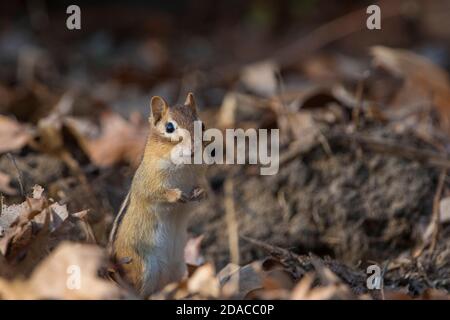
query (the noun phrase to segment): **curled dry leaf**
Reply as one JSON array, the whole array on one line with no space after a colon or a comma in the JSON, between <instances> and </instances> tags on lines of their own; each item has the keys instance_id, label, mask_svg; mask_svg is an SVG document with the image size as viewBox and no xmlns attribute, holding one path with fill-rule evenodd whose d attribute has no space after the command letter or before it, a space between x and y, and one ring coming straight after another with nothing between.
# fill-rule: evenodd
<instances>
[{"instance_id":1,"label":"curled dry leaf","mask_svg":"<svg viewBox=\"0 0 450 320\"><path fill-rule=\"evenodd\" d=\"M390 300L450 300L450 295L445 290L431 289L428 288L420 295L416 297L413 297L407 293L407 290L396 290L398 291L387 290L385 293L385 299Z\"/></svg>"},{"instance_id":2,"label":"curled dry leaf","mask_svg":"<svg viewBox=\"0 0 450 320\"><path fill-rule=\"evenodd\" d=\"M371 51L374 58L374 64L382 67L390 72L394 75L404 80L403 90L397 94L397 100L403 105L414 105L418 102L426 106L431 102L437 109L440 115L440 121L443 128L450 133L450 82L447 73L442 69L426 58L406 50L388 48L380 46L375 46Z\"/></svg>"},{"instance_id":3,"label":"curled dry leaf","mask_svg":"<svg viewBox=\"0 0 450 320\"><path fill-rule=\"evenodd\" d=\"M229 264L219 272L218 276L222 289L222 295L227 298L238 299L256 298L257 299L271 299L286 298L286 293L294 287L294 280L287 269L281 262L274 258L271 258L260 261L256 261L241 267L234 264Z\"/></svg>"},{"instance_id":4,"label":"curled dry leaf","mask_svg":"<svg viewBox=\"0 0 450 320\"><path fill-rule=\"evenodd\" d=\"M204 297L209 297L218 298L220 294L220 287L219 282L215 274L215 270L212 264L205 264L197 269L192 276L188 279L187 286L188 291L192 294L198 294Z\"/></svg>"},{"instance_id":5,"label":"curled dry leaf","mask_svg":"<svg viewBox=\"0 0 450 320\"><path fill-rule=\"evenodd\" d=\"M34 185L33 188L32 195L34 199L41 199L44 191L44 188L42 186L38 185Z\"/></svg>"},{"instance_id":6,"label":"curled dry leaf","mask_svg":"<svg viewBox=\"0 0 450 320\"><path fill-rule=\"evenodd\" d=\"M320 131L317 123L315 122L311 113L306 111L300 111L290 115L287 120L291 131L298 143L298 147L301 151L303 153L307 152L315 146L319 144Z\"/></svg>"},{"instance_id":7,"label":"curled dry leaf","mask_svg":"<svg viewBox=\"0 0 450 320\"><path fill-rule=\"evenodd\" d=\"M25 126L14 120L5 116L0 115L0 153L3 153L16 150L19 150L26 145L31 138L31 134Z\"/></svg>"},{"instance_id":8,"label":"curled dry leaf","mask_svg":"<svg viewBox=\"0 0 450 320\"><path fill-rule=\"evenodd\" d=\"M28 221L33 218L33 214L35 215L43 210L44 203L44 199L38 199L28 198L28 200L20 204L7 205L3 205L2 210L2 214L0 217L0 225L6 230L13 227L17 226L21 226Z\"/></svg>"},{"instance_id":9,"label":"curled dry leaf","mask_svg":"<svg viewBox=\"0 0 450 320\"><path fill-rule=\"evenodd\" d=\"M13 196L18 194L17 190L12 187L11 187L10 183L11 181L11 177L8 175L2 172L0 172L0 193L3 193L7 195Z\"/></svg>"},{"instance_id":10,"label":"curled dry leaf","mask_svg":"<svg viewBox=\"0 0 450 320\"><path fill-rule=\"evenodd\" d=\"M118 114L113 112L103 112L100 117L100 128L96 128L91 122L71 117L66 118L65 123L68 128L77 139L81 147L91 160L95 164L101 167L107 167L123 161L130 163L136 167L138 164L145 145L147 134L147 126L142 124L140 120L135 117L132 121L127 121Z\"/></svg>"},{"instance_id":11,"label":"curled dry leaf","mask_svg":"<svg viewBox=\"0 0 450 320\"><path fill-rule=\"evenodd\" d=\"M178 282L168 284L160 291L148 297L153 300L179 299L194 298L198 298L202 299L209 298L219 298L221 295L220 285L215 273L215 267L211 264L204 264L194 270L191 276Z\"/></svg>"},{"instance_id":12,"label":"curled dry leaf","mask_svg":"<svg viewBox=\"0 0 450 320\"><path fill-rule=\"evenodd\" d=\"M117 299L124 296L124 292L112 282L103 279L98 276L100 270L106 266L106 252L97 246L82 244L66 243L62 243L54 252L38 265L28 280L20 280L6 281L0 278L0 297L7 299Z\"/></svg>"}]
</instances>

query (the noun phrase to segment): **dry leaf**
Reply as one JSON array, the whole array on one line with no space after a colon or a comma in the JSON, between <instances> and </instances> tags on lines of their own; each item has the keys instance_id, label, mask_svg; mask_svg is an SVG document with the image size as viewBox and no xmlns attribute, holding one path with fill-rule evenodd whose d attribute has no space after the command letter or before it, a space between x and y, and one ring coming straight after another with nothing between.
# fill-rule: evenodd
<instances>
[{"instance_id":1,"label":"dry leaf","mask_svg":"<svg viewBox=\"0 0 450 320\"><path fill-rule=\"evenodd\" d=\"M335 281L332 283L328 283L324 285L313 287L313 283L315 278L315 275L311 273L305 275L292 291L291 294L291 299L298 300L322 300L345 299L354 299L355 297L348 286L341 282L335 282L338 279L327 267L318 274L322 273L321 277L323 281L324 277L330 280Z\"/></svg>"},{"instance_id":2,"label":"dry leaf","mask_svg":"<svg viewBox=\"0 0 450 320\"><path fill-rule=\"evenodd\" d=\"M197 269L188 281L187 286L188 291L192 294L199 294L204 297L211 297L218 298L220 293L220 287L219 282L215 275L215 270L212 264L205 264Z\"/></svg>"},{"instance_id":3,"label":"dry leaf","mask_svg":"<svg viewBox=\"0 0 450 320\"><path fill-rule=\"evenodd\" d=\"M275 62L269 61L262 61L247 66L242 70L241 75L241 80L244 85L250 90L258 94L268 97L272 96L276 93L277 85L277 73L279 69Z\"/></svg>"},{"instance_id":4,"label":"dry leaf","mask_svg":"<svg viewBox=\"0 0 450 320\"><path fill-rule=\"evenodd\" d=\"M0 172L0 193L3 193L7 195L13 196L18 194L17 190L13 188L10 186L11 178L10 176L2 172Z\"/></svg>"},{"instance_id":5,"label":"dry leaf","mask_svg":"<svg viewBox=\"0 0 450 320\"><path fill-rule=\"evenodd\" d=\"M34 185L33 188L32 195L34 199L41 199L44 191L44 188L42 186L38 185Z\"/></svg>"},{"instance_id":6,"label":"dry leaf","mask_svg":"<svg viewBox=\"0 0 450 320\"><path fill-rule=\"evenodd\" d=\"M204 237L205 236L201 235L200 236L193 238L188 239L184 250L184 254L185 262L190 265L195 266L199 266L203 264L204 262L204 258L201 254L201 243Z\"/></svg>"},{"instance_id":7,"label":"dry leaf","mask_svg":"<svg viewBox=\"0 0 450 320\"><path fill-rule=\"evenodd\" d=\"M450 222L450 197L446 197L440 201L439 209L440 211L440 221L441 223L445 223Z\"/></svg>"},{"instance_id":8,"label":"dry leaf","mask_svg":"<svg viewBox=\"0 0 450 320\"><path fill-rule=\"evenodd\" d=\"M310 112L302 111L297 112L299 113L291 114L288 118L288 123L291 130L295 138L298 142L298 146L303 152L307 152L319 143L320 131L318 125L314 120Z\"/></svg>"},{"instance_id":9,"label":"dry leaf","mask_svg":"<svg viewBox=\"0 0 450 320\"><path fill-rule=\"evenodd\" d=\"M95 133L91 123L71 117L64 120L67 126L75 136L83 149L89 157L93 163L101 167L106 167L124 161L130 163L135 166L137 166L144 148L147 137L147 126L141 123L139 119L129 122L116 113L112 112L103 112L100 118L100 133L94 137Z\"/></svg>"},{"instance_id":10,"label":"dry leaf","mask_svg":"<svg viewBox=\"0 0 450 320\"><path fill-rule=\"evenodd\" d=\"M61 205L57 203L50 203L43 194L43 188L36 185L33 189L33 196L22 203L17 205L3 206L0 218L0 225L4 230L4 235L0 239L0 252L7 260L10 264L15 265L18 274L28 274L37 262L45 256L50 249L61 241L70 238L72 229L78 234L81 233L69 219L70 215L67 209L66 205ZM73 219L78 219L77 215L73 215ZM65 232L58 232L63 229Z\"/></svg>"},{"instance_id":11,"label":"dry leaf","mask_svg":"<svg viewBox=\"0 0 450 320\"><path fill-rule=\"evenodd\" d=\"M244 128L250 127L253 128L257 128L264 127L264 123L268 123L272 120L275 121L275 114L269 107L269 103L265 99L261 99L254 96L244 94L236 92L229 92L224 96L218 115L218 127L223 128L235 128L239 123L239 127Z\"/></svg>"},{"instance_id":12,"label":"dry leaf","mask_svg":"<svg viewBox=\"0 0 450 320\"><path fill-rule=\"evenodd\" d=\"M54 153L61 151L64 147L64 143L62 133L62 121L63 117L56 111L51 113L46 117L39 120L38 125L38 134L40 138L39 145L42 150L45 150L45 152Z\"/></svg>"},{"instance_id":13,"label":"dry leaf","mask_svg":"<svg viewBox=\"0 0 450 320\"><path fill-rule=\"evenodd\" d=\"M247 294L253 290L263 288L262 263L257 261L241 267L230 263L217 274L225 296L233 297L239 299L243 299Z\"/></svg>"},{"instance_id":14,"label":"dry leaf","mask_svg":"<svg viewBox=\"0 0 450 320\"><path fill-rule=\"evenodd\" d=\"M375 65L380 66L391 72L396 76L404 79L405 83L403 89L398 95L402 97L402 105L413 105L420 103L426 106L431 102L437 109L440 115L440 120L443 127L447 132L450 132L450 82L447 73L442 69L426 58L409 51L400 49L394 49L380 46L376 46L371 49Z\"/></svg>"}]
</instances>

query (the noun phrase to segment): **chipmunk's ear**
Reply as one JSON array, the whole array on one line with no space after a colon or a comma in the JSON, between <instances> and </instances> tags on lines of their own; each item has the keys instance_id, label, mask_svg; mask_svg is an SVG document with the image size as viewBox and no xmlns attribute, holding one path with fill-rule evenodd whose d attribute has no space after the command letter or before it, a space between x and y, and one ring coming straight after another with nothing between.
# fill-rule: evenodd
<instances>
[{"instance_id":1,"label":"chipmunk's ear","mask_svg":"<svg viewBox=\"0 0 450 320\"><path fill-rule=\"evenodd\" d=\"M195 112L196 112L196 104L194 98L193 93L189 92L186 98L184 105L190 108Z\"/></svg>"},{"instance_id":2,"label":"chipmunk's ear","mask_svg":"<svg viewBox=\"0 0 450 320\"><path fill-rule=\"evenodd\" d=\"M150 103L150 120L155 124L165 115L168 110L168 105L167 103L162 97L158 96L153 96Z\"/></svg>"}]
</instances>

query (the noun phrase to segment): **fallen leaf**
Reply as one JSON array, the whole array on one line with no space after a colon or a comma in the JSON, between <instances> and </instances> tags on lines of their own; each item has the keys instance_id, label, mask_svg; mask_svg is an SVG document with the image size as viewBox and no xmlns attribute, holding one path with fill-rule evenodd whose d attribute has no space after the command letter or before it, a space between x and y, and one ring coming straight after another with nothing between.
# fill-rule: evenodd
<instances>
[{"instance_id":1,"label":"fallen leaf","mask_svg":"<svg viewBox=\"0 0 450 320\"><path fill-rule=\"evenodd\" d=\"M277 73L279 68L274 62L270 61L261 61L244 67L241 73L241 80L244 85L250 90L254 92L263 96L268 97L272 96L276 93L277 85Z\"/></svg>"},{"instance_id":2,"label":"fallen leaf","mask_svg":"<svg viewBox=\"0 0 450 320\"><path fill-rule=\"evenodd\" d=\"M320 131L317 123L315 122L311 113L306 111L299 111L299 112L292 114L288 117L288 123L291 131L298 142L298 146L302 151L304 153L310 150L315 146L319 144Z\"/></svg>"},{"instance_id":3,"label":"fallen leaf","mask_svg":"<svg viewBox=\"0 0 450 320\"><path fill-rule=\"evenodd\" d=\"M440 201L439 209L440 211L440 221L441 223L445 223L450 222L450 197L446 197Z\"/></svg>"},{"instance_id":4,"label":"fallen leaf","mask_svg":"<svg viewBox=\"0 0 450 320\"><path fill-rule=\"evenodd\" d=\"M371 48L371 52L374 58L374 64L387 70L396 76L402 78L405 82L403 88L397 95L397 100L400 95L402 105L413 105L420 103L426 106L431 102L437 109L440 115L440 122L443 128L450 133L450 83L448 75L444 70L426 58L407 50L399 49L395 49L379 46Z\"/></svg>"},{"instance_id":5,"label":"fallen leaf","mask_svg":"<svg viewBox=\"0 0 450 320\"><path fill-rule=\"evenodd\" d=\"M350 299L354 299L356 298L351 291L349 287L345 284L341 282L336 282L324 284L314 287L313 283L316 277L314 274L309 273L304 276L291 292L291 299L296 300L321 300ZM331 277L334 281L338 278L327 268L323 270L318 274L322 273L319 277L323 279L324 276L326 278ZM365 296L360 298L366 298Z\"/></svg>"},{"instance_id":6,"label":"fallen leaf","mask_svg":"<svg viewBox=\"0 0 450 320\"><path fill-rule=\"evenodd\" d=\"M201 235L200 236L193 238L188 239L187 243L186 244L184 252L185 262L190 265L197 266L201 266L204 262L204 258L201 254L201 243L204 237L205 236Z\"/></svg>"},{"instance_id":7,"label":"fallen leaf","mask_svg":"<svg viewBox=\"0 0 450 320\"><path fill-rule=\"evenodd\" d=\"M34 185L33 187L32 194L33 198L36 199L41 199L44 191L44 188L42 186L38 185Z\"/></svg>"},{"instance_id":8,"label":"fallen leaf","mask_svg":"<svg viewBox=\"0 0 450 320\"><path fill-rule=\"evenodd\" d=\"M229 264L219 272L218 277L221 286L225 296L232 297L238 299L243 299L247 294L253 290L263 288L262 262L257 261L241 267L234 264Z\"/></svg>"},{"instance_id":9,"label":"fallen leaf","mask_svg":"<svg viewBox=\"0 0 450 320\"><path fill-rule=\"evenodd\" d=\"M307 297L312 288L312 285L314 281L314 275L309 273L304 275L304 276L298 283L294 288L291 293L291 299L296 300L305 300Z\"/></svg>"},{"instance_id":10,"label":"fallen leaf","mask_svg":"<svg viewBox=\"0 0 450 320\"><path fill-rule=\"evenodd\" d=\"M7 195L13 196L18 194L17 190L13 188L10 186L11 178L10 176L2 172L0 172L0 193L3 193Z\"/></svg>"},{"instance_id":11,"label":"fallen leaf","mask_svg":"<svg viewBox=\"0 0 450 320\"><path fill-rule=\"evenodd\" d=\"M192 294L199 294L204 297L209 297L218 298L220 293L220 288L219 281L216 277L214 268L212 264L205 264L197 269L192 276L188 279L187 286L188 291Z\"/></svg>"}]
</instances>

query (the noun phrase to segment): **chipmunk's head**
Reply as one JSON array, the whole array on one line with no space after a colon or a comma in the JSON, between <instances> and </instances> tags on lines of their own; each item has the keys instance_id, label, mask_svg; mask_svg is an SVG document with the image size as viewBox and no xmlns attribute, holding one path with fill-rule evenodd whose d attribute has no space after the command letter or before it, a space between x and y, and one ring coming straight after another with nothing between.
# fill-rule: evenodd
<instances>
[{"instance_id":1,"label":"chipmunk's head","mask_svg":"<svg viewBox=\"0 0 450 320\"><path fill-rule=\"evenodd\" d=\"M151 97L151 114L149 119L151 131L150 134L150 143L152 151L162 160L162 166L169 168L176 168L188 163L193 163L194 152L202 152L202 144L201 137L205 128L198 116L195 100L192 93L189 93L184 103L185 104L169 106L167 102L162 98L158 96ZM201 140L196 141L195 137ZM197 135L193 134L197 131Z\"/></svg>"}]
</instances>

